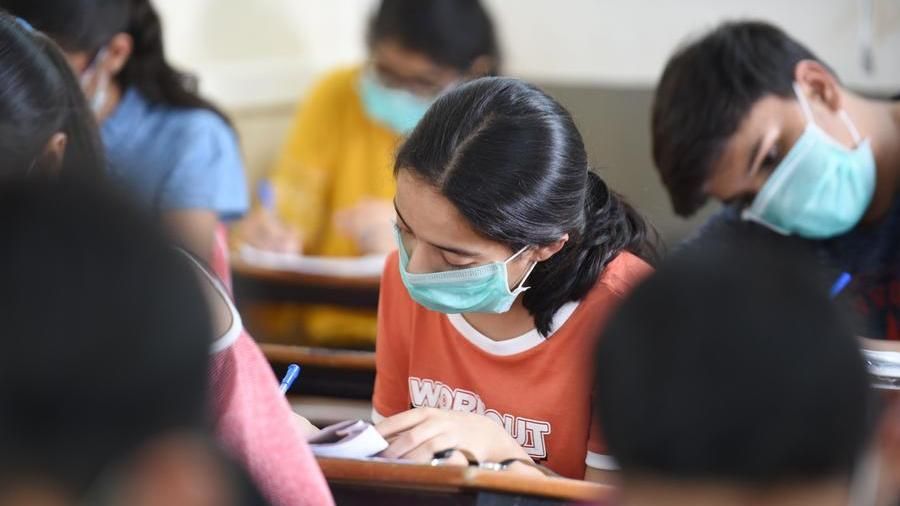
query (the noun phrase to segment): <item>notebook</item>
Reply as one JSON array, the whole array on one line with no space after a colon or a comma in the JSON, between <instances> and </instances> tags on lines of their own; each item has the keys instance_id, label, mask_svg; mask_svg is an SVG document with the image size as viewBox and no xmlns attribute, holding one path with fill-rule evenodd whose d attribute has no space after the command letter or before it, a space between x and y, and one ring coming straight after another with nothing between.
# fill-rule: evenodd
<instances>
[{"instance_id":1,"label":"notebook","mask_svg":"<svg viewBox=\"0 0 900 506\"><path fill-rule=\"evenodd\" d=\"M372 424L361 420L351 420L328 426L307 440L315 456L337 458L364 459L376 456L388 447L387 441L380 435Z\"/></svg>"}]
</instances>

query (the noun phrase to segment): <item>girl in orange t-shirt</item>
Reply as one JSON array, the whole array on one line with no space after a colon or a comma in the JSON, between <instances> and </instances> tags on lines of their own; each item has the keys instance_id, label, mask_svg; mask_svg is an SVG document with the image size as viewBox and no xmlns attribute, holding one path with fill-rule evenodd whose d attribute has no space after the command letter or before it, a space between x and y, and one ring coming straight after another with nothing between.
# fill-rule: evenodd
<instances>
[{"instance_id":1,"label":"girl in orange t-shirt","mask_svg":"<svg viewBox=\"0 0 900 506\"><path fill-rule=\"evenodd\" d=\"M569 478L598 477L594 470L614 469L591 423L592 352L597 329L630 288L652 270L644 260L655 257L651 231L642 218L589 169L582 139L568 111L539 89L515 79L484 77L440 97L401 148L395 166L398 253L388 258L381 291L377 343L377 372L373 405L378 430L391 442L385 456L428 461L450 449L454 459L487 462L536 462Z\"/></svg>"}]
</instances>

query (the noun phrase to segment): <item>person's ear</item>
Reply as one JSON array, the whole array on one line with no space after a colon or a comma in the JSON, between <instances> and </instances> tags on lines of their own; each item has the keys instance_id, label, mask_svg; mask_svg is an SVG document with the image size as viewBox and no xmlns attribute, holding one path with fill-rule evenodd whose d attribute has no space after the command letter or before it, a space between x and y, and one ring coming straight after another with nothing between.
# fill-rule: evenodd
<instances>
[{"instance_id":1,"label":"person's ear","mask_svg":"<svg viewBox=\"0 0 900 506\"><path fill-rule=\"evenodd\" d=\"M44 149L41 154L35 162L35 166L41 167L45 171L50 174L55 175L59 172L62 166L68 141L67 135L62 132L55 132L45 145Z\"/></svg>"},{"instance_id":2,"label":"person's ear","mask_svg":"<svg viewBox=\"0 0 900 506\"><path fill-rule=\"evenodd\" d=\"M569 240L569 234L564 234L561 238L554 242L549 244L537 247L531 250L531 254L530 261L535 262L542 262L547 260L553 256L561 250Z\"/></svg>"},{"instance_id":3,"label":"person's ear","mask_svg":"<svg viewBox=\"0 0 900 506\"><path fill-rule=\"evenodd\" d=\"M483 55L475 59L465 74L467 79L473 79L490 75L494 73L496 65L496 61L494 57Z\"/></svg>"},{"instance_id":4,"label":"person's ear","mask_svg":"<svg viewBox=\"0 0 900 506\"><path fill-rule=\"evenodd\" d=\"M117 75L124 67L132 55L134 43L133 38L128 33L119 33L112 37L106 46L106 55L100 63L107 72L111 75Z\"/></svg>"},{"instance_id":5,"label":"person's ear","mask_svg":"<svg viewBox=\"0 0 900 506\"><path fill-rule=\"evenodd\" d=\"M842 87L835 76L822 64L813 60L802 60L795 66L794 75L794 80L799 84L802 91L811 102L815 101L823 104L834 113L843 109L843 92Z\"/></svg>"}]
</instances>

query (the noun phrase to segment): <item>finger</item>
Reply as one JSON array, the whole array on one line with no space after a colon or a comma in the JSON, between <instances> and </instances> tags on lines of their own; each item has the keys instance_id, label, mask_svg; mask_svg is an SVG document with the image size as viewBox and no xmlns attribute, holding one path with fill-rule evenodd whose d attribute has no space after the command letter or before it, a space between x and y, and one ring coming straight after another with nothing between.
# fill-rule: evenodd
<instances>
[{"instance_id":1,"label":"finger","mask_svg":"<svg viewBox=\"0 0 900 506\"><path fill-rule=\"evenodd\" d=\"M404 455L428 441L444 433L448 432L445 424L433 419L426 419L425 421L406 431L401 433L390 442L389 446L383 453L384 456L390 458L398 458Z\"/></svg>"},{"instance_id":2,"label":"finger","mask_svg":"<svg viewBox=\"0 0 900 506\"><path fill-rule=\"evenodd\" d=\"M415 408L387 418L379 422L375 426L376 430L385 438L395 436L399 433L404 432L421 423L430 416L431 408Z\"/></svg>"},{"instance_id":3,"label":"finger","mask_svg":"<svg viewBox=\"0 0 900 506\"><path fill-rule=\"evenodd\" d=\"M423 463L430 462L434 457L435 453L457 447L459 442L453 434L447 433L442 433L426 441L397 458L400 458ZM443 463L447 465L467 465L468 463L464 456L459 452L453 452Z\"/></svg>"},{"instance_id":4,"label":"finger","mask_svg":"<svg viewBox=\"0 0 900 506\"><path fill-rule=\"evenodd\" d=\"M286 244L286 253L290 253L298 255L302 253L302 242L300 238L300 235L296 233L292 233L287 239Z\"/></svg>"}]
</instances>

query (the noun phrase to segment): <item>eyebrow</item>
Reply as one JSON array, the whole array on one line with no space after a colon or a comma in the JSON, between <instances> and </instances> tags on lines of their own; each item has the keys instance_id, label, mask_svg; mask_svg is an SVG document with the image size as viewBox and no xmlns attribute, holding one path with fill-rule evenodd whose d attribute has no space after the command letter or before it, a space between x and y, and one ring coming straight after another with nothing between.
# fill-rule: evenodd
<instances>
[{"instance_id":1,"label":"eyebrow","mask_svg":"<svg viewBox=\"0 0 900 506\"><path fill-rule=\"evenodd\" d=\"M375 62L375 67L378 72L387 74L390 78L405 81L415 81L418 85L431 86L439 86L441 83L440 78L433 75L433 72L427 75L400 75L391 68L379 62Z\"/></svg>"},{"instance_id":2,"label":"eyebrow","mask_svg":"<svg viewBox=\"0 0 900 506\"><path fill-rule=\"evenodd\" d=\"M440 245L433 243L428 243L443 251L460 256L477 258L481 255L477 253L450 247ZM415 236L415 233L405 220L400 212L395 199L393 203L397 216L404 226L410 230Z\"/></svg>"}]
</instances>

